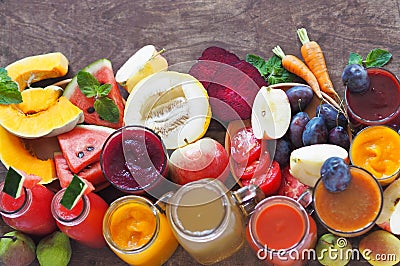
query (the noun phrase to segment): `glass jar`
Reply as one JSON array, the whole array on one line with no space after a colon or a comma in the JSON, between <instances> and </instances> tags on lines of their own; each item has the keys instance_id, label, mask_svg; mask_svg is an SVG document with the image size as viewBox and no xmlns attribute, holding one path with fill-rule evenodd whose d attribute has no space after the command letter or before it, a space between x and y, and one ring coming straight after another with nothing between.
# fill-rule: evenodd
<instances>
[{"instance_id":1,"label":"glass jar","mask_svg":"<svg viewBox=\"0 0 400 266\"><path fill-rule=\"evenodd\" d=\"M317 238L317 230L316 223L301 204L293 199L285 196L272 196L265 199L258 204L249 221L246 232L247 240L250 246L256 253L259 259L264 261L269 265L304 265L312 254L308 252L315 246ZM302 196L299 201L303 200ZM308 201L305 205L309 205Z\"/></svg>"},{"instance_id":2,"label":"glass jar","mask_svg":"<svg viewBox=\"0 0 400 266\"><path fill-rule=\"evenodd\" d=\"M170 228L164 213L155 205L150 201L142 196L132 195L128 195L115 200L108 209L103 220L103 231L104 237L108 245L114 253L124 261L132 265L153 265L151 266L161 265L167 261L176 250L178 243Z\"/></svg>"},{"instance_id":3,"label":"glass jar","mask_svg":"<svg viewBox=\"0 0 400 266\"><path fill-rule=\"evenodd\" d=\"M51 210L54 217L56 219L57 225L61 231L71 238L82 244L92 248L101 248L106 246L106 244L102 232L102 221L105 213L108 207L108 205L101 197L94 193L90 193L83 196L73 208L69 210L61 205L60 201L66 189L61 189L54 197L51 206Z\"/></svg>"},{"instance_id":4,"label":"glass jar","mask_svg":"<svg viewBox=\"0 0 400 266\"><path fill-rule=\"evenodd\" d=\"M15 199L2 191L4 183L3 181L0 185L0 212L5 223L16 230L33 235L44 236L54 232L57 228L56 223L51 213L51 203L54 193L42 185L37 184L30 189L24 187L19 198Z\"/></svg>"},{"instance_id":5,"label":"glass jar","mask_svg":"<svg viewBox=\"0 0 400 266\"><path fill-rule=\"evenodd\" d=\"M167 193L162 200L166 201L166 209L167 217L173 231L181 246L198 262L204 265L213 264L231 256L242 247L245 237L244 229L245 227L245 219L252 211L257 201L264 197L263 193L254 185L242 188L235 192L230 192L222 182L216 179L204 179L188 183L181 187L176 193L171 192Z\"/></svg>"}]
</instances>

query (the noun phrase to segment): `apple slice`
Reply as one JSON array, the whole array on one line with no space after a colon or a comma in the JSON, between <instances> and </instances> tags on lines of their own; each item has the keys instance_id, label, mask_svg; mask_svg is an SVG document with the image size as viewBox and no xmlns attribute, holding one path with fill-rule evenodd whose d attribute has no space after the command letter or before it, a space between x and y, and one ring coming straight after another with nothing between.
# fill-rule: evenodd
<instances>
[{"instance_id":1,"label":"apple slice","mask_svg":"<svg viewBox=\"0 0 400 266\"><path fill-rule=\"evenodd\" d=\"M400 178L390 184L384 191L383 194L384 199L381 213L376 222L377 225L383 229L398 235L400 234L400 205L399 201L400 197Z\"/></svg>"},{"instance_id":2,"label":"apple slice","mask_svg":"<svg viewBox=\"0 0 400 266\"><path fill-rule=\"evenodd\" d=\"M256 95L252 108L251 122L255 137L259 139L279 139L285 134L289 126L291 118L291 110L288 98L285 92L280 89L273 89L269 87L262 87Z\"/></svg>"},{"instance_id":3,"label":"apple slice","mask_svg":"<svg viewBox=\"0 0 400 266\"><path fill-rule=\"evenodd\" d=\"M293 151L290 156L290 173L302 183L313 188L320 177L320 171L323 164L328 158L333 157L339 157L343 159L347 162L349 161L348 152L343 148L337 145L329 144L313 144L315 145L305 146L297 149Z\"/></svg>"},{"instance_id":4,"label":"apple slice","mask_svg":"<svg viewBox=\"0 0 400 266\"><path fill-rule=\"evenodd\" d=\"M168 66L168 62L161 54L164 50L158 52L153 45L146 45L140 49L127 60L124 64L117 72L115 78L118 83L122 86L130 93L137 83L144 78L152 74L160 71L167 70Z\"/></svg>"}]
</instances>

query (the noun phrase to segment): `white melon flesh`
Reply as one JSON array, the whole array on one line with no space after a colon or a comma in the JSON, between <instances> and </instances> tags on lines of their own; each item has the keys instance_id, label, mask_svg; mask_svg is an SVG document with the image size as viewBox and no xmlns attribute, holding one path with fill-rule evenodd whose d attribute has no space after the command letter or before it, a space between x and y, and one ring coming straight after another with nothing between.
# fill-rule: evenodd
<instances>
[{"instance_id":1,"label":"white melon flesh","mask_svg":"<svg viewBox=\"0 0 400 266\"><path fill-rule=\"evenodd\" d=\"M186 145L195 141L203 136L207 130L211 119L211 111L207 92L199 81L190 75L172 71L166 71L153 74L139 82L133 89L127 100L124 115L124 119L125 125L143 125L155 131L162 139L167 149L175 149Z\"/></svg>"},{"instance_id":2,"label":"white melon flesh","mask_svg":"<svg viewBox=\"0 0 400 266\"><path fill-rule=\"evenodd\" d=\"M305 146L297 149L293 151L290 156L290 171L292 175L296 178L302 183L313 188L320 177L320 171L323 164L328 158L333 157L339 157L347 161L348 159L348 155L347 151L343 148L339 146L331 144L313 144L315 145Z\"/></svg>"},{"instance_id":3,"label":"white melon flesh","mask_svg":"<svg viewBox=\"0 0 400 266\"><path fill-rule=\"evenodd\" d=\"M289 127L291 116L291 110L288 98L285 92L280 89L273 89L269 87L262 87L256 95L252 108L251 122L255 137L259 139L279 139L284 135Z\"/></svg>"}]
</instances>

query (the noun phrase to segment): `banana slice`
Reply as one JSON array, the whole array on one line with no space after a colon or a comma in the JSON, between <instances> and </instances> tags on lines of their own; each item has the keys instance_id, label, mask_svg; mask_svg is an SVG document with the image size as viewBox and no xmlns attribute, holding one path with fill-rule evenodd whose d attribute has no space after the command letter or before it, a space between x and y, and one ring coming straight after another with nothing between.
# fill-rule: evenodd
<instances>
[{"instance_id":1,"label":"banana slice","mask_svg":"<svg viewBox=\"0 0 400 266\"><path fill-rule=\"evenodd\" d=\"M125 125L142 125L152 129L161 137L167 149L174 149L184 146L197 140L206 134L211 118L211 110L207 92L199 81L191 75L172 71L164 71L153 74L142 80L134 87L126 102L124 117Z\"/></svg>"},{"instance_id":2,"label":"banana slice","mask_svg":"<svg viewBox=\"0 0 400 266\"><path fill-rule=\"evenodd\" d=\"M133 88L139 81L148 76L152 74L160 71L167 70L168 66L167 60L161 55L162 51L159 53L153 45L146 45L140 49L127 60L124 64L117 72L115 77L117 82L129 92L131 92Z\"/></svg>"},{"instance_id":3,"label":"banana slice","mask_svg":"<svg viewBox=\"0 0 400 266\"><path fill-rule=\"evenodd\" d=\"M256 95L252 108L251 122L255 137L259 139L277 139L282 137L286 132L288 130L291 118L291 110L288 98L285 92L280 89L273 89L269 87L262 87Z\"/></svg>"}]
</instances>

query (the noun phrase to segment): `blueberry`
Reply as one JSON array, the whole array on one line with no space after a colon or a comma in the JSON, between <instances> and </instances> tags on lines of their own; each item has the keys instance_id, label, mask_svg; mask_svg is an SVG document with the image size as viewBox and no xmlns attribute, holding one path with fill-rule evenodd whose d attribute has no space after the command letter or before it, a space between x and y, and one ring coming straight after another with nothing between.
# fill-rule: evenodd
<instances>
[{"instance_id":1,"label":"blueberry","mask_svg":"<svg viewBox=\"0 0 400 266\"><path fill-rule=\"evenodd\" d=\"M338 192L342 191L346 189L350 183L351 179L351 175L349 167L342 158L336 157L331 157L326 160L323 164L320 171L321 177L323 184L328 191L333 192Z\"/></svg>"},{"instance_id":2,"label":"blueberry","mask_svg":"<svg viewBox=\"0 0 400 266\"><path fill-rule=\"evenodd\" d=\"M302 139L304 146L306 146L314 144L318 144L327 143L328 137L328 131L326 126L322 117L314 117L307 123L305 127L302 135Z\"/></svg>"},{"instance_id":3,"label":"blueberry","mask_svg":"<svg viewBox=\"0 0 400 266\"><path fill-rule=\"evenodd\" d=\"M370 81L369 77L366 70L365 70L363 66L356 64L350 64L345 67L342 73L342 80L344 85L353 93L361 93L366 91L369 89Z\"/></svg>"}]
</instances>

